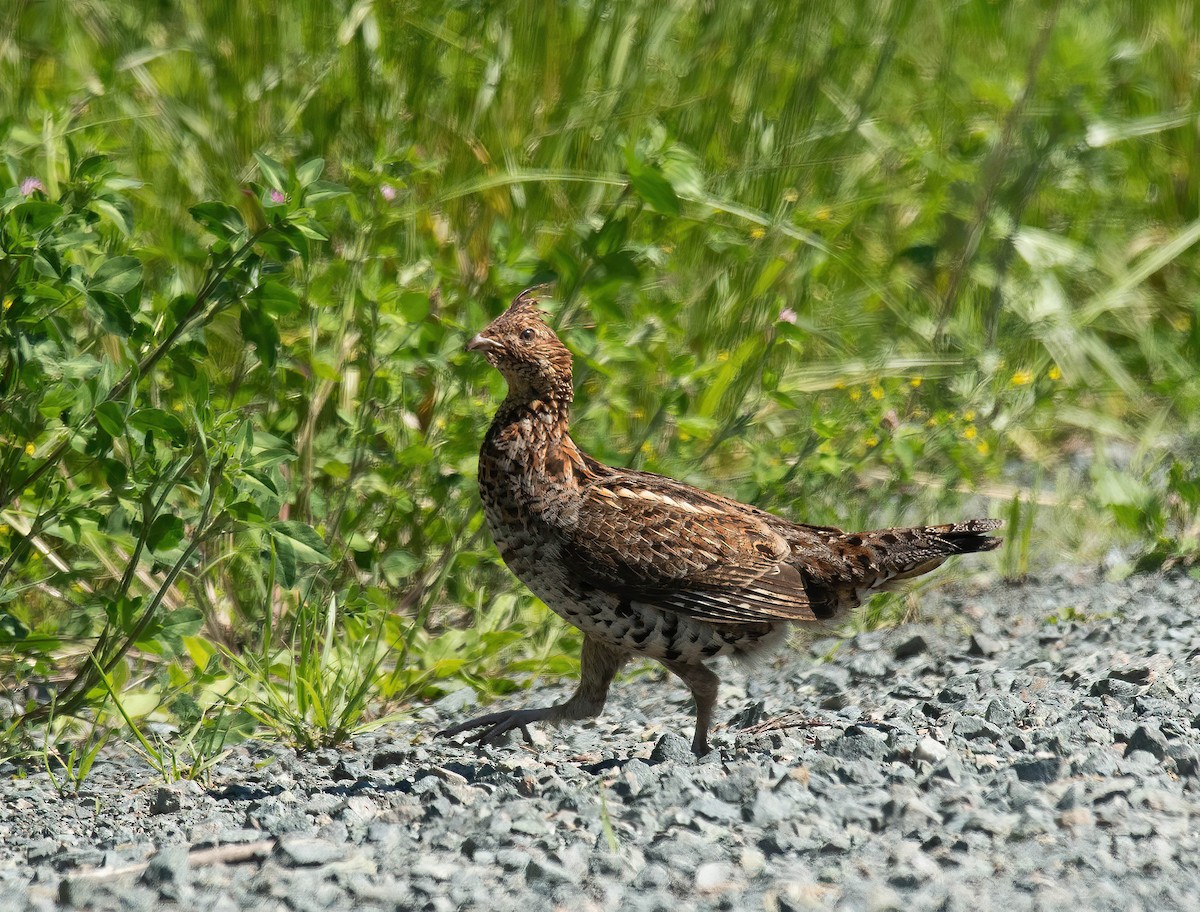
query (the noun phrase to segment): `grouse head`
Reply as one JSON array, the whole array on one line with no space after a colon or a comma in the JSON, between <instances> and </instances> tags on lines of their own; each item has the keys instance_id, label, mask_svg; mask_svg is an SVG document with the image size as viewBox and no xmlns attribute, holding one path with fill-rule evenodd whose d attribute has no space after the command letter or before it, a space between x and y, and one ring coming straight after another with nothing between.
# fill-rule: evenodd
<instances>
[{"instance_id":1,"label":"grouse head","mask_svg":"<svg viewBox=\"0 0 1200 912\"><path fill-rule=\"evenodd\" d=\"M570 401L573 395L571 354L546 322L535 295L539 288L526 290L516 297L508 309L469 341L466 350L481 352L490 364L499 370L509 385L509 397Z\"/></svg>"}]
</instances>

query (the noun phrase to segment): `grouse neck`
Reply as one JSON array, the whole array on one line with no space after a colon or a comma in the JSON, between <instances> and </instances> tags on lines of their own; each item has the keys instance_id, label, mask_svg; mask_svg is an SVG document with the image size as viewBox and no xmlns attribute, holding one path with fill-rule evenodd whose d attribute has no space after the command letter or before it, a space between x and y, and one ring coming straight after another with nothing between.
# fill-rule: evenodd
<instances>
[{"instance_id":1,"label":"grouse neck","mask_svg":"<svg viewBox=\"0 0 1200 912\"><path fill-rule=\"evenodd\" d=\"M502 425L516 424L528 420L548 430L553 434L567 436L569 429L571 399L549 396L519 396L510 394L502 403L495 416L494 423Z\"/></svg>"}]
</instances>

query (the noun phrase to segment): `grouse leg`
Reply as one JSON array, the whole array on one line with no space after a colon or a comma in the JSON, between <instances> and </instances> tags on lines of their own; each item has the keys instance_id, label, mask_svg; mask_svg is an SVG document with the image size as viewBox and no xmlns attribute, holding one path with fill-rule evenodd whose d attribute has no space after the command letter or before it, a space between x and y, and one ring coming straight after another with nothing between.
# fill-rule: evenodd
<instances>
[{"instance_id":1,"label":"grouse leg","mask_svg":"<svg viewBox=\"0 0 1200 912\"><path fill-rule=\"evenodd\" d=\"M707 736L711 723L720 679L718 675L704 665L667 661L663 661L665 667L681 679L689 687L694 699L696 710L696 725L692 748L697 757L708 754L709 746Z\"/></svg>"},{"instance_id":2,"label":"grouse leg","mask_svg":"<svg viewBox=\"0 0 1200 912\"><path fill-rule=\"evenodd\" d=\"M554 723L595 717L602 712L611 683L628 656L627 651L585 635L581 655L581 679L575 692L568 700L548 707L501 711L480 716L438 732L440 737L451 737L466 731L483 729L466 740L470 743L495 744L505 733L519 728L526 742L532 742L527 726L531 722L546 721Z\"/></svg>"}]
</instances>

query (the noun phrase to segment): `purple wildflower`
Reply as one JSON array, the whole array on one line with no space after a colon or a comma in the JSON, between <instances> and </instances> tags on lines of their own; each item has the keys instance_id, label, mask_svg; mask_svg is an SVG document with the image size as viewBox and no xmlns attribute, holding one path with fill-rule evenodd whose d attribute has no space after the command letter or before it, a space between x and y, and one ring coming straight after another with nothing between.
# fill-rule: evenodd
<instances>
[{"instance_id":1,"label":"purple wildflower","mask_svg":"<svg viewBox=\"0 0 1200 912\"><path fill-rule=\"evenodd\" d=\"M786 307L780 311L778 318L779 322L785 322L791 324L795 324L797 321L797 314L791 307Z\"/></svg>"},{"instance_id":2,"label":"purple wildflower","mask_svg":"<svg viewBox=\"0 0 1200 912\"><path fill-rule=\"evenodd\" d=\"M45 193L45 188L41 181L34 176L24 178L19 187L21 195L27 197L33 194L34 191Z\"/></svg>"},{"instance_id":3,"label":"purple wildflower","mask_svg":"<svg viewBox=\"0 0 1200 912\"><path fill-rule=\"evenodd\" d=\"M270 192L269 197L272 203L278 205L282 204L286 202L286 196L280 191L276 189L272 189Z\"/></svg>"},{"instance_id":4,"label":"purple wildflower","mask_svg":"<svg viewBox=\"0 0 1200 912\"><path fill-rule=\"evenodd\" d=\"M390 203L394 200L397 194L396 190L390 183L383 183L380 187L380 193L384 200Z\"/></svg>"}]
</instances>

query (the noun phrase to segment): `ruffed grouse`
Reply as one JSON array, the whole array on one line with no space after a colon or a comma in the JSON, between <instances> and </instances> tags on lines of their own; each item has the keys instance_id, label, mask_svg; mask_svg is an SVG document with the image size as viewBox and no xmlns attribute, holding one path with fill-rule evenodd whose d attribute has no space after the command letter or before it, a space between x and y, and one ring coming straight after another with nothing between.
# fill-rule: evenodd
<instances>
[{"instance_id":1,"label":"ruffed grouse","mask_svg":"<svg viewBox=\"0 0 1200 912\"><path fill-rule=\"evenodd\" d=\"M569 700L555 706L490 713L444 730L446 737L479 728L471 740L487 743L512 730L543 720L554 722L591 717L600 713L615 674L631 654L656 659L688 685L696 703L694 752L705 753L719 679L705 664L714 657L748 655L781 639L790 623L821 622L856 606L873 594L936 568L950 555L995 549L1002 540L987 535L1002 523L990 518L923 528L891 529L849 534L835 528L799 524L659 475L607 466L583 453L569 435L569 417L573 395L571 354L543 319L532 290L519 295L505 313L468 342L467 349L480 353L505 376L509 390L482 442L477 476L489 530L506 565L550 608L584 633L580 684Z\"/></svg>"}]
</instances>

